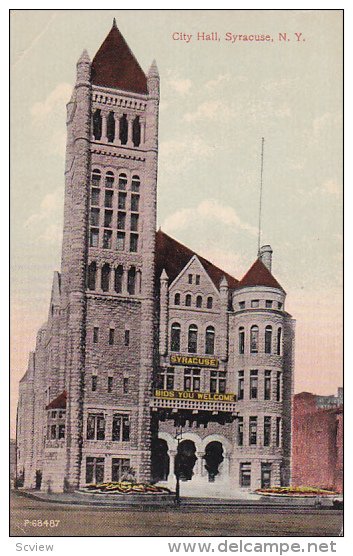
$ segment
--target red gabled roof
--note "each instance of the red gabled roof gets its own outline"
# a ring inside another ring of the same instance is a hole
[[[255,286],[263,286],[277,288],[283,290],[283,289],[264,264],[259,257],[240,281],[237,286],[237,290],[242,287]]]
[[[165,269],[171,283],[176,278],[194,255],[196,255],[205,269],[207,273],[218,289],[222,277],[225,276],[228,282],[229,288],[233,289],[237,288],[238,280],[214,265],[210,262],[197,254],[193,251],[175,240],[160,230],[156,234],[156,278],[159,279],[163,269]]]
[[[92,84],[136,93],[147,94],[147,78],[116,25],[114,20],[113,27],[102,44],[95,56],[92,63]]]
[[[66,409],[67,401],[67,395],[66,391],[63,391],[62,393],[49,403],[46,407],[47,411],[49,409]]]

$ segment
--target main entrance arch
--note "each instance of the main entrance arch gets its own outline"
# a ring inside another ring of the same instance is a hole
[[[205,468],[208,474],[208,482],[214,482],[216,477],[220,475],[220,467],[224,459],[224,451],[222,443],[219,441],[210,441],[206,446],[205,450],[205,454],[203,457],[205,464]]]

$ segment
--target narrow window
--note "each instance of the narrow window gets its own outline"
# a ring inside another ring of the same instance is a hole
[[[105,181],[105,187],[108,188],[113,188],[114,184],[114,174],[112,171],[108,171],[106,174]]]
[[[93,330],[93,343],[98,343],[99,339],[99,329],[98,327],[94,327]]]
[[[200,275],[196,275],[195,277],[195,281],[196,285],[200,285]]]
[[[271,370],[265,370],[264,383],[264,399],[266,400],[270,400],[271,398]]]
[[[100,190],[95,188],[92,188],[91,191],[91,204],[94,205],[99,205],[100,199]]]
[[[113,191],[107,190],[105,191],[104,204],[106,208],[112,208],[113,204]]]
[[[121,210],[125,210],[126,208],[126,200],[127,194],[124,192],[119,192],[118,197],[118,209]]]
[[[179,323],[173,323],[171,327],[171,345],[170,347],[171,351],[175,352],[179,352],[181,350],[180,349],[181,328]]]
[[[132,177],[131,186],[131,190],[132,192],[136,192],[138,193],[140,189],[140,179],[138,175],[133,175]]]
[[[96,284],[96,277],[97,267],[96,262],[92,262],[89,264],[88,271],[88,289],[91,290],[95,290]]]
[[[114,342],[115,330],[111,328],[110,330],[109,328],[109,345],[114,345]]]
[[[111,249],[112,233],[112,231],[110,230],[104,230],[103,237],[103,248],[106,249]]]
[[[56,439],[56,425],[51,425],[50,429],[51,433],[50,431],[50,437],[52,440]]]
[[[131,233],[130,236],[130,252],[132,252],[134,253],[138,251],[138,234],[134,233]]]
[[[117,250],[120,251],[124,251],[125,247],[125,233],[123,232],[118,232],[117,235]]]
[[[266,300],[265,304],[266,308],[272,308],[273,305],[273,301],[271,300]]]
[[[256,445],[257,443],[257,417],[252,415],[249,419],[249,445]]]
[[[124,115],[120,118],[119,125],[119,138],[122,145],[126,145],[128,140],[128,123],[126,114],[122,114]]]
[[[283,303],[281,302],[277,302],[277,306],[278,310],[281,310],[283,306]]]
[[[224,371],[211,371],[210,376],[210,392],[213,393],[222,393],[222,394],[226,392],[226,372]]]
[[[138,231],[138,227],[139,215],[137,214],[131,214],[130,226],[130,230],[136,232]]]
[[[113,378],[112,376],[108,376],[107,383],[107,389],[108,393],[112,393],[113,387]]]
[[[209,326],[206,330],[205,339],[205,353],[208,354],[214,354],[215,342],[215,330],[213,326]]]
[[[115,136],[115,120],[114,113],[110,111],[107,120],[107,138],[108,142],[114,142]]]
[[[128,377],[124,377],[123,380],[123,392],[124,394],[128,394],[129,392],[129,379]]]
[[[252,326],[250,330],[250,352],[253,353],[258,353],[258,337],[259,331],[258,326]]]
[[[244,398],[244,371],[242,370],[240,371],[238,371],[238,400],[243,400]]]
[[[266,326],[265,331],[265,353],[267,354],[271,354],[272,350],[272,326]]]
[[[281,444],[281,417],[277,417],[276,420],[276,447],[279,447]]]
[[[124,333],[124,344],[125,346],[129,346],[130,344],[130,330],[126,329]]]
[[[281,375],[282,375],[281,371],[278,371],[276,377],[276,401],[281,401]]]
[[[97,376],[95,375],[94,374],[91,378],[91,389],[92,391],[96,391],[97,389]]]
[[[118,230],[123,230],[125,229],[126,219],[126,213],[124,212],[120,212],[119,210],[118,215],[117,226]]]
[[[98,109],[94,112],[93,117],[93,135],[95,140],[99,140],[101,139],[102,131],[102,120],[101,111],[102,110]]]
[[[136,116],[134,120],[133,121],[133,130],[132,128],[133,136],[133,144],[136,148],[137,147],[140,145],[141,139],[141,129],[140,125],[139,116]]]
[[[139,195],[135,194],[132,194],[131,197],[131,211],[134,212],[138,212],[139,210]]]
[[[251,370],[250,373],[250,399],[257,399],[258,395],[258,371],[256,370]]]
[[[130,267],[129,271],[128,272],[128,281],[127,288],[128,292],[130,295],[134,295],[135,294],[136,284],[136,271],[135,267]]]
[[[100,187],[101,177],[101,172],[99,169],[95,169],[92,171],[91,182],[93,187]]]
[[[271,417],[269,416],[265,416],[264,419],[264,446],[270,446],[271,430]]]
[[[207,298],[207,309],[212,309],[213,305],[213,298],[214,297],[210,296],[208,297]]]
[[[90,246],[93,247],[98,247],[99,239],[99,231],[100,230],[91,228],[90,233]]]
[[[125,173],[121,173],[119,176],[118,183],[118,187],[120,191],[125,191],[127,186],[127,176]]]
[[[102,268],[101,273],[101,288],[103,292],[105,292],[109,291],[110,275],[110,265],[107,263],[105,263]]]
[[[191,284],[192,284],[193,279],[193,275],[191,274],[189,274],[188,277],[188,283]]]
[[[105,210],[104,217],[104,227],[109,228],[110,228],[112,224],[112,220],[113,212],[112,210]]]
[[[161,367],[159,370],[157,377],[157,388],[170,391],[174,389],[174,367]]]
[[[122,293],[123,270],[123,267],[124,266],[120,265],[115,269],[114,282],[114,289],[116,293]]]
[[[59,424],[58,429],[58,439],[64,439],[65,437],[65,424]]]
[[[180,305],[180,293],[176,293],[174,297],[174,304],[176,305]]]
[[[197,353],[197,341],[198,329],[196,325],[191,325],[189,326],[188,335],[188,352],[191,353]]]
[[[239,304],[239,310],[244,310],[245,308],[245,301],[240,301]]]
[[[202,306],[202,296],[198,295],[196,298],[196,306],[197,308],[201,308]]]
[[[200,369],[191,369],[187,368],[184,372],[184,390],[186,391],[199,392],[200,390],[201,380],[200,373]]]
[[[237,430],[237,442],[238,446],[243,446],[244,432],[244,428],[243,417],[238,417]]]
[[[241,463],[240,466],[240,486],[243,487],[247,487],[247,488],[251,486],[251,465],[250,461],[245,463]]]
[[[90,222],[91,226],[99,227],[99,221],[100,209],[98,208],[93,208],[91,209]]]
[[[238,341],[239,339],[239,354],[244,354],[245,346],[245,332],[244,327],[240,327],[239,330]]]
[[[281,355],[282,336],[282,328],[278,328],[277,335],[277,355]]]
[[[185,298],[185,305],[190,307],[191,305],[191,295],[189,294],[187,294]]]

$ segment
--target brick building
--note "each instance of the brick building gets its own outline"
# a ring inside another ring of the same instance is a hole
[[[47,321],[38,332],[35,351],[30,354],[28,369],[21,381],[18,410],[17,449],[18,472],[26,486],[59,491],[75,489],[85,484],[129,476],[174,486],[176,466],[190,490],[219,495],[290,481],[291,416],[294,331],[294,321],[285,310],[285,292],[271,273],[272,247],[264,246],[247,274],[239,281],[156,228],[156,205],[158,134],[159,74],[154,62],[146,77],[115,24],[92,61],[85,50],[77,63],[77,79],[67,110],[66,182],[61,273],[55,272]],[[183,433],[177,441],[176,428]]]
[[[304,392],[294,396],[293,407],[293,437],[292,460],[292,484],[296,486],[313,486],[332,489],[342,493],[343,483],[343,404],[334,404],[332,400],[333,396],[327,396],[329,408],[322,407],[323,402],[322,397],[310,393]]]

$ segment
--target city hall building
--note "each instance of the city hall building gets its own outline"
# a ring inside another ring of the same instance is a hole
[[[20,383],[17,423],[17,482],[25,487],[53,491],[75,490],[88,484],[127,478],[175,487],[176,472],[181,477],[183,494],[203,493],[212,496],[232,496],[261,487],[290,482],[291,405],[293,376],[294,321],[285,309],[285,292],[271,273],[272,249],[266,244],[245,276],[238,280],[156,228],[158,133],[159,75],[155,62],[145,75],[115,24],[92,61],[85,50],[77,63],[77,77],[72,96],[67,105],[67,137],[64,218],[61,271],[54,274],[48,319],[38,332],[35,351],[30,354],[28,368]]]

